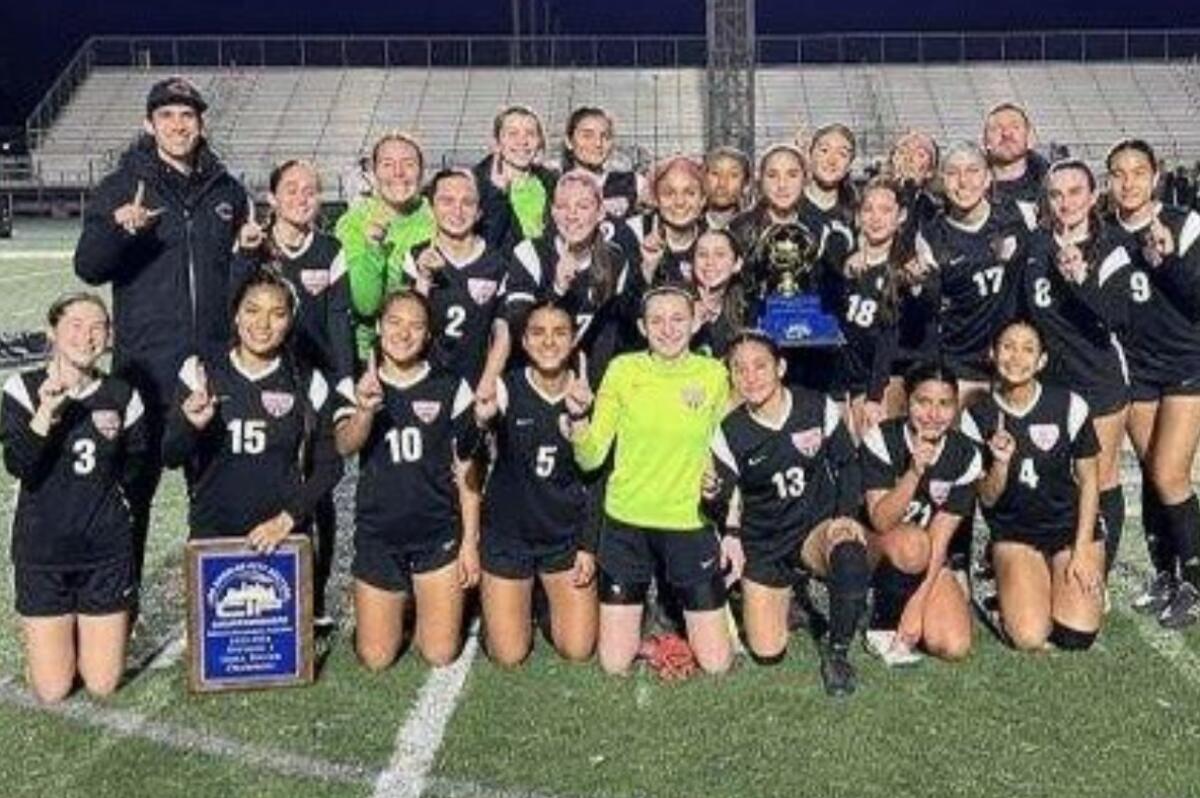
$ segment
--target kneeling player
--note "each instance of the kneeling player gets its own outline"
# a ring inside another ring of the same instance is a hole
[[[930,654],[948,660],[963,660],[970,651],[972,631],[965,576],[966,563],[948,557],[949,542],[961,520],[970,514],[975,494],[975,483],[982,472],[981,458],[971,441],[954,427],[958,397],[958,375],[940,363],[918,363],[905,375],[908,417],[889,420],[865,433],[862,450],[863,477],[868,515],[873,531],[868,537],[869,551],[876,566],[873,629],[895,630],[894,639],[886,644],[891,653],[902,656],[919,644]]]
[[[990,461],[978,486],[984,515],[991,530],[1001,618],[1005,632],[1016,649],[1040,650],[1049,642],[1060,648],[1077,650],[1089,648],[1097,635],[1103,612],[1104,547],[1095,537],[1098,504],[1098,456],[1100,448],[1087,402],[1066,388],[1042,384],[1036,377],[1047,361],[1040,334],[1028,321],[1010,321],[997,337],[992,349],[998,380],[996,389],[963,414],[962,429],[980,444],[986,442]]]
[[[357,653],[364,666],[375,671],[388,667],[399,654],[404,635],[406,602],[416,600],[415,645],[431,665],[447,665],[457,657],[461,645],[465,590],[478,580],[478,499],[467,487],[467,462],[480,438],[471,412],[473,397],[469,386],[459,376],[435,369],[424,357],[430,338],[428,301],[414,292],[400,291],[385,299],[380,318],[380,361],[377,368],[373,356],[356,387],[356,405],[338,408],[338,450],[344,455],[359,453],[359,477],[356,498],[354,579]]]
[[[478,399],[474,412],[480,424],[496,426],[497,454],[485,497],[482,546],[482,603],[488,651],[493,660],[508,667],[521,664],[532,645],[531,608],[534,575],[540,579],[549,601],[551,636],[556,650],[569,661],[589,660],[595,644],[598,612],[595,577],[594,541],[584,539],[595,527],[585,510],[592,505],[591,492],[583,480],[566,433],[566,394],[573,380],[587,377],[573,375],[567,365],[575,333],[572,316],[560,306],[546,302],[534,306],[526,321],[522,343],[529,367],[511,372],[498,382],[496,399]]]
[[[97,364],[109,345],[110,322],[106,305],[94,294],[69,294],[54,302],[47,315],[52,352],[47,366],[11,377],[5,382],[0,429],[5,468],[20,481],[12,529],[17,611],[21,618],[30,688],[42,702],[56,702],[69,695],[78,673],[91,694],[104,696],[116,690],[123,668],[130,608],[136,600],[133,561],[133,525],[124,491],[139,478],[147,453],[142,401],[134,388],[100,371]]]
[[[189,522],[191,538],[246,537],[250,547],[269,553],[292,532],[306,532],[315,507],[339,480],[343,469],[333,443],[330,390],[320,371],[299,364],[288,346],[296,309],[295,289],[274,264],[260,267],[244,280],[234,299],[235,344],[228,353],[189,358],[180,369],[179,399],[168,416],[163,446],[164,463],[171,467],[183,466],[189,487]]]
[[[836,403],[827,396],[799,388],[789,389],[781,382],[786,367],[772,339],[758,332],[745,332],[735,340],[729,353],[733,386],[746,401],[725,418],[714,437],[713,453],[723,495],[729,496],[735,487],[741,496],[741,546],[746,561],[742,572],[744,630],[750,653],[763,665],[781,662],[787,648],[787,616],[797,566],[829,581],[831,630],[821,674],[830,695],[849,694],[855,689],[856,676],[847,652],[865,602],[869,570],[863,530],[855,520],[861,493],[861,475],[854,448]]]

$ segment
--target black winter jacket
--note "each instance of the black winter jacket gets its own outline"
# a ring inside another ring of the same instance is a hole
[[[118,167],[99,184],[89,201],[75,255],[75,274],[91,285],[112,284],[114,309],[114,372],[125,377],[141,391],[149,411],[170,403],[180,364],[190,353],[215,354],[227,350],[231,330],[228,309],[230,263],[237,232],[248,215],[248,194],[202,141],[192,175],[183,176],[158,157],[152,137],[143,135],[121,158]],[[132,201],[140,181],[145,184],[144,207],[164,210],[149,226],[133,236],[114,222],[114,210]]]

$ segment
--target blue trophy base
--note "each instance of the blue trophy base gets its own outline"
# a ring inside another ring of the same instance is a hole
[[[780,347],[816,347],[839,346],[846,342],[837,318],[823,309],[819,296],[815,294],[800,294],[788,297],[775,294],[767,297],[759,321],[759,327],[770,336]]]

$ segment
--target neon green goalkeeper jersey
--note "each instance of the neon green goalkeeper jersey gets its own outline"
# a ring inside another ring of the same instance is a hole
[[[576,460],[583,469],[592,470],[602,465],[615,441],[614,468],[606,486],[605,511],[610,517],[630,525],[677,531],[698,529],[704,525],[700,510],[702,476],[709,461],[709,443],[726,410],[730,388],[725,367],[715,359],[690,353],[675,361],[665,361],[646,352],[618,356],[608,367],[596,397],[591,423],[574,444]]]
[[[419,205],[409,213],[395,216],[390,223],[384,240],[378,244],[367,237],[367,225],[383,201],[373,197],[354,203],[337,221],[335,231],[346,260],[354,319],[356,347],[360,360],[364,360],[375,339],[375,322],[381,310],[383,298],[389,293],[403,287],[405,283],[404,264],[406,256],[412,248],[432,239],[436,228],[428,199],[421,198]]]

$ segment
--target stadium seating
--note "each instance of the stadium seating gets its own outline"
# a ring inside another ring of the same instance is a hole
[[[184,70],[210,101],[209,137],[234,172],[260,189],[272,164],[287,157],[309,157],[326,173],[326,196],[342,195],[358,157],[382,131],[398,127],[416,133],[425,144],[430,164],[470,164],[486,150],[493,114],[507,103],[526,103],[541,112],[555,143],[571,107],[581,104],[600,104],[615,114],[623,158],[641,161],[675,151],[700,152],[704,138],[704,73],[694,69],[502,69],[270,67]],[[831,121],[845,121],[860,134],[860,153],[865,160],[881,157],[897,132],[911,127],[927,130],[940,140],[978,137],[983,109],[1002,100],[1016,100],[1031,109],[1041,143],[1067,144],[1077,156],[1099,161],[1110,142],[1123,135],[1144,135],[1171,161],[1191,163],[1200,159],[1200,69],[1189,63],[1030,63],[1007,64],[802,66],[766,67],[757,70],[757,127],[759,144],[785,139]],[[41,141],[34,158],[42,181],[49,185],[87,185],[107,171],[138,129],[147,86],[169,73],[165,70],[99,68],[87,78]]]

